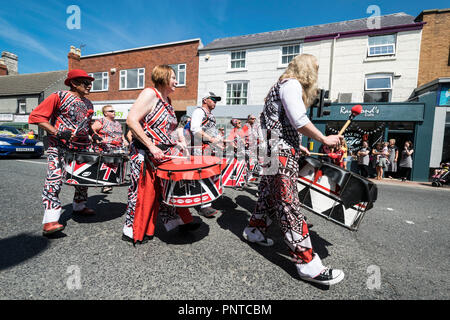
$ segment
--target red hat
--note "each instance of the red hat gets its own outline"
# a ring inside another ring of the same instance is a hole
[[[92,81],[96,80],[94,78],[89,76],[84,70],[80,69],[74,69],[69,71],[66,79],[64,82],[66,86],[70,86],[70,81],[77,78],[85,78],[90,80]]]

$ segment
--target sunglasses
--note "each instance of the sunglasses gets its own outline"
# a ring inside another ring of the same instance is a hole
[[[110,112],[115,113],[115,110],[108,110],[106,111],[104,112]]]
[[[86,79],[81,79],[79,80],[78,80],[74,83],[82,84],[87,87],[87,86],[91,85],[91,81]]]

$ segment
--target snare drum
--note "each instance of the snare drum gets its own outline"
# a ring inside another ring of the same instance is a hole
[[[377,198],[377,188],[375,184],[361,176],[337,166],[312,157],[303,157],[300,161],[300,166],[298,182],[299,198],[303,205],[308,209],[317,214],[353,231],[357,230],[365,214],[373,205]]]
[[[127,167],[128,157],[123,154],[106,154],[90,152],[77,152],[67,151],[64,156],[64,164],[63,181],[65,184],[89,187],[108,186],[125,186],[129,185],[129,181],[126,180],[127,176]]]
[[[156,166],[156,175],[162,180],[162,201],[170,206],[179,207],[192,207],[210,203],[215,200],[223,194],[223,188],[221,172],[226,163],[220,159],[213,156],[189,156],[185,158],[175,158]]]
[[[247,169],[247,165],[245,159],[241,159],[233,157],[230,157],[223,160],[226,162],[222,175],[223,175],[223,183],[224,187],[241,187],[245,185],[246,181]]]

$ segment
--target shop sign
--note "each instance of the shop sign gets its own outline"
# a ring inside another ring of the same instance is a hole
[[[442,106],[449,105],[450,107],[450,86],[448,85],[444,86],[444,85],[440,87],[439,105]]]
[[[113,106],[113,108],[116,112],[115,113],[115,120],[126,120],[128,115],[128,112],[132,105],[133,104],[117,104],[109,103],[109,104]],[[93,118],[94,120],[99,119],[104,117],[102,110],[103,106],[107,105],[108,103],[103,103],[105,104],[94,104],[94,113]]]
[[[362,111],[360,116],[369,117],[373,117],[379,114],[380,112],[380,110],[378,106],[369,106],[365,105]],[[350,115],[352,110],[344,106],[341,107],[340,108],[340,114],[343,115]]]
[[[0,121],[13,121],[13,114],[0,114]]]

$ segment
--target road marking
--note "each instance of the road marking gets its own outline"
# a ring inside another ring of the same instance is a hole
[[[15,161],[22,162],[31,163],[40,164],[47,165],[47,162],[30,161],[25,160],[17,160]]]
[[[393,211],[395,210],[391,208],[387,208],[388,211]]]
[[[412,221],[410,221],[406,220],[405,222],[409,224],[416,224]]]

